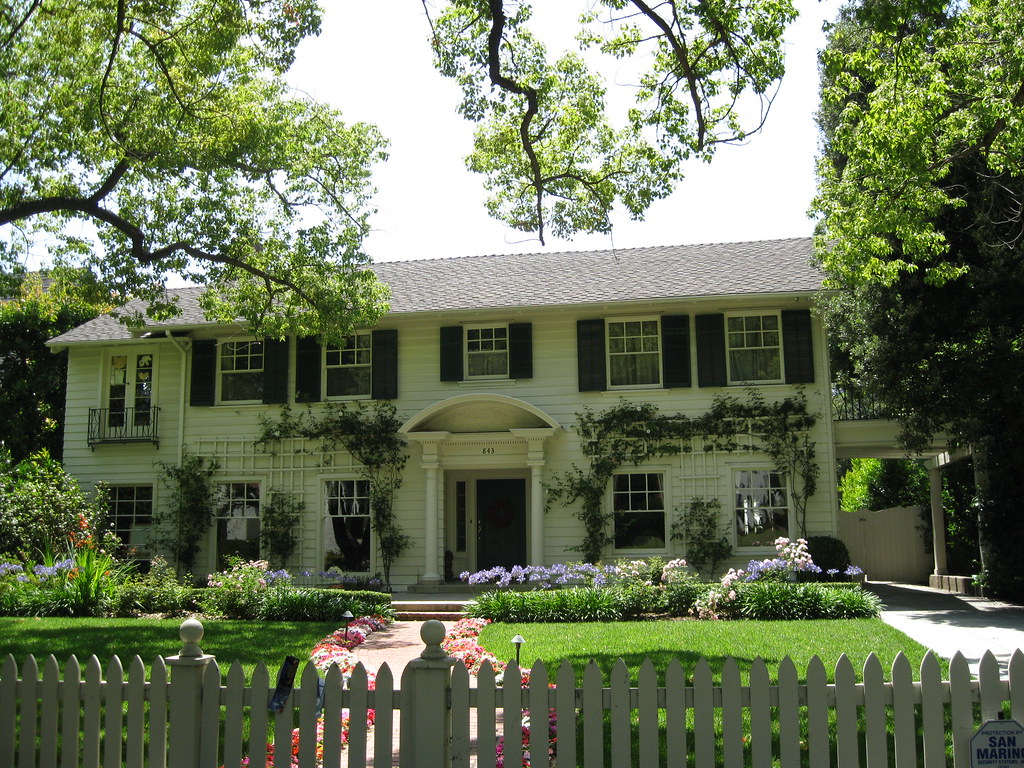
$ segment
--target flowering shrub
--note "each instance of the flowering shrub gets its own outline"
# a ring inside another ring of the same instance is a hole
[[[113,595],[125,577],[126,567],[117,563],[114,558],[96,546],[92,538],[83,536],[72,553],[58,560],[48,552],[40,563],[28,561],[22,564],[8,561],[0,564],[0,615],[23,616],[103,616]]]
[[[290,582],[291,577],[286,570],[272,571],[267,560],[246,561],[236,557],[228,557],[229,567],[226,571],[209,574],[207,580],[207,589],[203,591],[200,600],[203,611],[212,615],[233,619],[255,618],[265,592],[274,588],[282,588]]]
[[[737,583],[744,577],[744,571],[731,569],[721,578],[720,584],[712,586],[704,595],[696,600],[690,614],[696,618],[707,620],[716,620],[729,618],[734,615],[738,596]]]

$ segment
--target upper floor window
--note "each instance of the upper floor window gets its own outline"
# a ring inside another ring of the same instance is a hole
[[[666,526],[664,482],[664,474],[657,472],[630,472],[614,474],[612,480],[612,496],[614,539],[615,550],[639,550],[664,549],[666,544]]]
[[[735,470],[734,480],[735,495],[736,547],[770,547],[779,536],[789,536],[788,493],[785,473],[776,470],[762,469]]]
[[[468,378],[508,378],[508,353],[509,349],[508,326],[474,327],[466,327],[466,370]]]
[[[372,346],[370,332],[350,334],[340,346],[329,346],[325,348],[325,373],[327,397],[365,397],[371,394]]]
[[[727,325],[726,342],[728,353],[729,379],[730,383],[747,382],[782,382],[782,342],[779,315],[767,314],[727,316]]]
[[[264,344],[260,341],[228,341],[220,343],[220,401],[225,402],[237,402],[241,401],[260,402],[263,398]]]
[[[107,392],[107,427],[111,429],[148,426],[151,421],[153,402],[154,357],[151,353],[144,354],[114,354],[110,358]]]
[[[609,385],[613,387],[626,387],[659,386],[661,382],[661,336],[659,320],[655,318],[607,321],[607,338]]]

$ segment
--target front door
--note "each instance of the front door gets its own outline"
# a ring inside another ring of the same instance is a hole
[[[509,570],[513,565],[526,565],[526,479],[481,479],[476,481],[477,545],[477,569],[482,570],[501,565]]]

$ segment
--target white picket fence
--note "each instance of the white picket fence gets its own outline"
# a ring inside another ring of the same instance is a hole
[[[374,690],[360,664],[345,689],[337,667],[328,674],[323,694],[323,763],[316,756],[319,675],[311,663],[305,667],[282,713],[267,713],[273,687],[267,668],[259,665],[247,685],[239,663],[231,664],[224,683],[218,663],[199,649],[200,635],[182,630],[184,645],[178,656],[156,659],[148,671],[137,656],[125,671],[117,657],[104,670],[94,656],[83,667],[72,656],[62,669],[51,655],[40,668],[31,656],[20,666],[8,655],[0,673],[0,767],[213,768],[267,763],[267,732],[273,732],[273,766],[292,766],[293,727],[299,728],[297,766],[391,766],[393,751],[407,767],[494,766],[496,741],[504,734],[504,766],[522,766],[521,721],[523,711],[557,713],[557,765],[599,768],[606,766],[771,766],[936,768],[947,765],[947,742],[956,768],[970,766],[969,740],[981,723],[1007,715],[1024,722],[1024,654],[1017,650],[1003,676],[994,657],[987,652],[974,679],[963,656],[953,657],[944,681],[936,657],[927,654],[914,682],[910,662],[900,654],[887,681],[877,657],[869,656],[858,681],[852,663],[841,657],[829,684],[824,665],[814,657],[802,679],[788,657],[779,664],[774,684],[764,661],[754,660],[745,686],[735,659],[726,660],[717,686],[710,666],[703,658],[688,673],[673,661],[660,682],[650,660],[642,664],[635,688],[621,659],[606,686],[597,664],[589,664],[578,688],[569,662],[563,662],[550,686],[543,664],[533,666],[529,687],[497,686],[493,671],[486,665],[473,686],[466,667],[445,656],[438,646],[443,630],[426,624],[423,632],[426,648],[405,670],[398,690],[387,666],[378,671]],[[545,716],[537,718],[533,766],[548,766]],[[346,709],[350,725],[348,745],[342,748],[341,719]],[[517,680],[518,669],[511,663],[504,679]],[[375,727],[366,728],[368,709],[375,709]]]

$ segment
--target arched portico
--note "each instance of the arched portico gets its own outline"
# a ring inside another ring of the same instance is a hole
[[[425,551],[421,583],[434,585],[442,580],[441,556],[446,548],[452,548],[457,567],[475,568],[487,559],[488,535],[504,536],[502,552],[508,556],[517,555],[518,532],[523,531],[522,558],[532,564],[544,563],[544,508],[542,484],[548,439],[562,427],[540,409],[520,399],[498,394],[470,393],[440,401],[410,418],[398,432],[421,448],[420,463],[424,473]],[[479,515],[489,513],[486,523]]]

